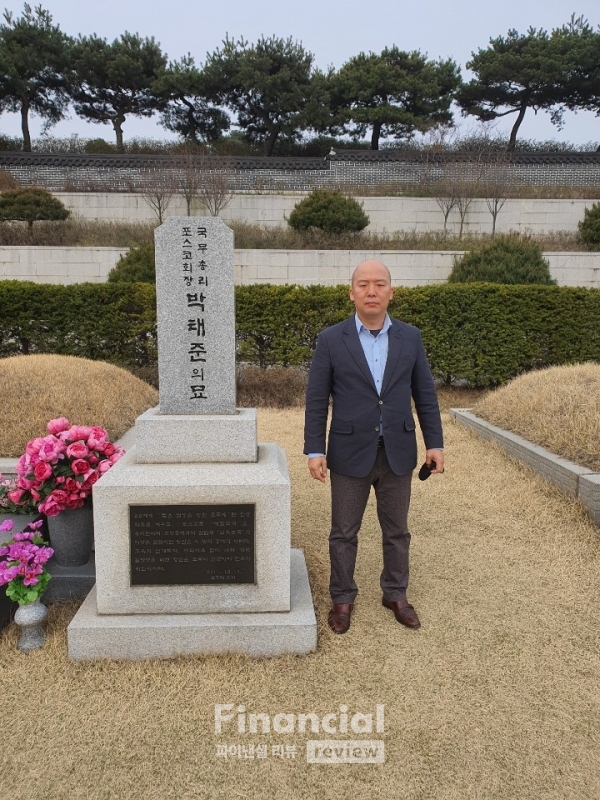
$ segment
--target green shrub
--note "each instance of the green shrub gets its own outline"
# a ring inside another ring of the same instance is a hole
[[[600,250],[600,203],[594,203],[591,208],[586,208],[584,212],[584,218],[578,224],[579,231],[581,240],[588,250]]]
[[[508,284],[535,284],[550,285],[556,283],[550,276],[548,261],[543,257],[540,245],[530,239],[512,235],[497,238],[479,249],[470,251],[460,258],[456,258],[452,272],[448,280],[452,283],[482,282]]]
[[[291,213],[288,222],[295,230],[307,230],[311,228],[317,228],[327,232],[337,234],[349,231],[362,231],[369,223],[369,218],[364,212],[361,204],[352,198],[344,196],[339,189],[315,189],[304,199],[297,204]]]
[[[33,187],[6,190],[0,194],[0,220],[7,221],[26,221],[31,231],[34,221],[47,220],[66,220],[71,213],[65,207],[62,202],[45,189]]]
[[[117,150],[116,145],[108,142],[102,138],[99,137],[86,140],[83,149],[85,153],[110,154],[117,154]]]
[[[511,286],[495,284],[448,284],[397,289],[390,305],[391,315],[420,327],[433,374],[446,383],[464,379],[474,386],[494,386],[526,371],[554,365],[600,360],[600,289],[548,286]],[[108,361],[137,370],[157,365],[155,286],[142,283],[80,284],[61,286],[0,280],[0,356],[33,353],[61,353]],[[309,364],[320,329],[345,319],[352,311],[347,286],[246,285],[236,287],[236,332],[238,361],[264,366]]]
[[[119,261],[109,273],[107,280],[112,283],[119,282],[142,282],[154,284],[156,279],[155,268],[155,250],[153,244],[141,244],[131,248],[129,252],[125,255],[121,255]]]

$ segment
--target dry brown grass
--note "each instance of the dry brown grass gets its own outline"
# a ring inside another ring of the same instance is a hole
[[[600,472],[600,363],[586,363],[575,365],[554,367],[521,375],[506,385],[490,393],[473,406],[474,412],[492,424],[511,431],[573,462]]]
[[[22,453],[28,440],[47,433],[46,424],[52,418],[64,416],[74,423],[84,425],[99,425],[107,429],[113,441],[121,436],[132,425],[138,415],[158,403],[158,394],[156,390],[127,371],[111,364],[68,356],[50,355],[30,355],[0,359],[0,399],[2,410],[0,421],[0,457],[17,457]]]
[[[269,227],[234,220],[227,224],[234,230],[236,248],[244,249],[323,249],[424,250],[465,250],[477,248],[491,240],[490,234],[467,233],[460,239],[456,236],[444,234],[442,230],[419,233],[412,231],[397,231],[389,234],[365,233],[331,234],[316,230],[308,231],[296,231],[285,225]],[[131,247],[138,244],[153,243],[153,233],[157,223],[143,222],[93,221],[74,217],[61,222],[49,221],[36,221],[31,236],[26,223],[19,222],[0,222],[0,246],[36,245],[40,246]],[[531,237],[547,252],[585,250],[578,233],[559,231]]]
[[[241,407],[256,407],[283,408],[300,405],[304,402],[307,380],[307,371],[299,367],[291,367],[275,366],[264,369],[254,365],[246,365],[238,369],[237,380],[237,404]]]
[[[506,183],[503,187],[503,194],[508,199],[597,199],[600,195],[597,185],[593,184],[585,186],[553,185],[519,184]],[[444,187],[435,182],[410,183],[398,181],[373,185],[355,185],[344,187],[344,191],[355,196],[383,196],[436,197],[444,192]],[[485,197],[485,191],[473,184],[473,197]]]
[[[15,650],[16,630],[11,625],[0,638],[0,690],[4,699],[2,798],[69,800],[191,800],[196,798],[322,800],[596,800],[600,795],[600,650],[597,633],[600,627],[599,536],[578,504],[445,417],[447,473],[413,485],[411,512],[412,549],[410,598],[424,623],[420,631],[405,630],[379,602],[380,536],[373,504],[367,508],[360,537],[357,576],[360,591],[351,629],[345,636],[335,636],[327,627],[329,488],[309,479],[302,450],[302,410],[259,410],[259,439],[277,442],[287,450],[292,486],[292,545],[304,548],[318,620],[318,652],[308,656],[255,660],[243,657],[196,657],[141,663],[71,663],[67,657],[65,628],[77,606],[72,603],[50,608],[50,639],[45,648],[26,657]],[[244,703],[248,712],[336,712],[343,703],[353,711],[371,712],[377,703],[385,703],[385,765],[308,765],[305,758],[306,741],[322,735],[214,735],[213,720],[215,703]],[[216,744],[295,744],[296,759],[237,760],[216,758]]]
[[[63,221],[39,221],[34,224],[32,234],[28,230],[27,222],[0,222],[0,246],[27,246],[32,245],[43,246],[120,247],[130,247],[136,244],[153,243],[153,233],[156,223],[142,222],[90,221],[75,216]]]
[[[13,177],[11,173],[4,169],[0,169],[0,191],[12,190],[20,187],[21,185],[18,180]]]
[[[414,231],[396,231],[392,233],[374,233],[368,232],[333,234],[315,229],[307,231],[297,231],[288,226],[264,227],[258,224],[238,221],[230,221],[229,225],[234,230],[236,248],[300,250],[304,249],[345,250],[363,249],[368,250],[464,250],[477,249],[493,240],[490,233],[467,233],[460,239],[456,236],[446,234],[441,230],[418,233]],[[578,251],[584,249],[578,233],[558,232],[528,237],[534,239],[544,251]]]

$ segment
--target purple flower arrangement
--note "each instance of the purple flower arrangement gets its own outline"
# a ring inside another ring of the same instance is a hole
[[[0,546],[0,586],[6,585],[6,593],[9,598],[21,605],[32,603],[42,595],[51,577],[45,566],[54,553],[53,549],[47,545],[39,533],[39,529],[43,523],[40,521],[28,524],[24,531],[14,533],[10,541]],[[12,520],[7,520],[0,525],[0,531],[11,531],[14,526]]]

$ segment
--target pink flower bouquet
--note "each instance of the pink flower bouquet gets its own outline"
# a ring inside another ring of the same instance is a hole
[[[94,483],[124,455],[124,449],[110,442],[106,430],[100,427],[72,425],[63,416],[47,423],[49,435],[27,442],[25,453],[18,460],[16,490],[8,493],[9,500],[18,505],[33,501],[37,506],[38,511],[48,516],[57,516],[62,510],[80,508],[91,494]]]
[[[0,514],[34,514],[38,511],[36,503],[21,503],[17,504],[11,501],[9,495],[17,490],[16,480],[3,476],[0,472]]]
[[[0,586],[6,585],[6,593],[8,597],[22,605],[34,602],[44,591],[51,577],[45,567],[46,562],[53,556],[53,549],[47,546],[37,530],[44,522],[40,521],[29,524],[23,532],[14,533],[11,540],[0,547]],[[0,525],[0,531],[10,531],[13,527],[13,520],[7,520]]]

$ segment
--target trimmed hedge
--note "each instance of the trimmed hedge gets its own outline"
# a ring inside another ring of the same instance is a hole
[[[600,361],[600,290],[550,286],[518,286],[494,284],[449,284],[396,289],[389,313],[421,328],[433,374],[447,383],[463,379],[475,386],[498,385],[529,369],[590,360]],[[157,363],[155,289],[154,285],[121,283],[60,286],[3,280],[0,284],[0,356],[38,352],[51,352],[104,360],[126,366],[144,366]],[[236,286],[238,360],[267,366],[309,364],[319,330],[346,318],[353,310],[346,287],[275,285]]]
[[[155,286],[141,283],[51,285],[17,281],[0,281],[0,356],[35,353],[50,353],[79,356],[97,360],[104,360],[124,366],[141,366],[157,362],[156,307]]]

